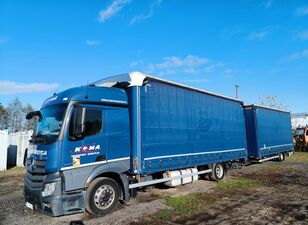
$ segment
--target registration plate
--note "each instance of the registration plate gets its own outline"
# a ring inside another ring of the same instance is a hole
[[[27,203],[26,201],[25,206],[33,210],[33,204],[32,204],[28,202]]]

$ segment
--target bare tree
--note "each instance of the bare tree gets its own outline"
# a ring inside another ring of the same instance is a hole
[[[18,98],[16,98],[11,102],[10,102],[6,108],[0,103],[0,130],[6,129],[10,132],[16,132],[20,131],[33,130],[34,128],[34,120],[26,120],[26,116],[28,112],[34,111],[33,107],[29,104],[23,106],[21,102]]]
[[[289,106],[285,105],[283,102],[283,100],[280,100],[276,97],[278,96],[264,96],[266,97],[262,96],[259,96],[260,105],[263,106],[271,108],[285,110],[289,110]]]
[[[34,128],[34,120],[26,120],[26,115],[30,112],[34,111],[33,107],[29,104],[28,104],[22,108],[22,130],[33,130]]]
[[[8,113],[5,107],[0,103],[0,130],[8,129],[9,124],[8,121]]]
[[[16,98],[8,105],[7,109],[9,121],[9,132],[16,132],[21,131],[22,127],[22,105],[21,101],[17,98]]]

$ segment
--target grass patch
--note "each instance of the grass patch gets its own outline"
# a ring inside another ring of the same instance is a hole
[[[166,209],[159,211],[157,216],[162,219],[170,219],[175,216],[188,217],[190,217],[199,213],[202,208],[202,204],[204,204],[204,203],[200,197],[202,196],[202,193],[191,193],[193,194],[183,195],[185,196],[167,197],[165,199],[165,204],[170,207],[170,209]]]
[[[230,179],[222,181],[217,184],[217,189],[222,192],[229,193],[239,192],[243,192],[247,191],[251,188],[259,185],[263,183],[262,180],[258,179],[253,179],[242,177],[237,177]]]
[[[16,166],[14,167],[13,167],[9,169],[1,171],[0,170],[0,174],[11,173],[9,172],[18,171],[23,171],[24,169],[25,168],[20,166]]]
[[[261,185],[262,181],[257,179],[253,179],[242,177],[234,177],[234,178],[218,182],[216,187],[213,193],[194,193],[182,196],[168,197],[165,198],[165,204],[170,208],[161,210],[156,214],[156,219],[166,220],[170,220],[174,218],[179,218],[184,219],[192,217],[199,214],[220,199],[234,193],[239,194],[248,191],[252,188]]]
[[[287,157],[286,160],[292,162],[300,162],[298,163],[308,162],[308,152],[294,152],[293,156],[292,154],[291,157]]]
[[[267,162],[267,163],[262,164],[262,166],[260,166],[260,170],[262,171],[273,172],[277,172],[281,171],[281,164],[280,162],[270,163]]]
[[[303,173],[302,169],[297,167],[303,163],[308,163],[308,152],[295,152],[291,157],[287,157],[285,162],[290,162],[284,164],[279,162],[265,163],[261,165],[256,165],[260,168],[257,170],[259,171],[234,175],[228,179],[218,182],[216,187],[211,192],[205,193],[193,193],[186,195],[171,197],[164,197],[164,201],[168,208],[159,211],[148,220],[141,220],[139,224],[151,224],[149,225],[158,224],[181,224],[206,213],[209,207],[215,207],[216,203],[218,206],[223,199],[234,198],[241,195],[250,195],[253,189],[262,186],[272,187],[273,184],[275,188],[280,185],[285,185],[294,184],[308,186],[305,178],[300,176],[299,174]]]

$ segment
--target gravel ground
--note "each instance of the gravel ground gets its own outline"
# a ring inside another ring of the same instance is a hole
[[[253,193],[235,194],[221,199],[205,212],[188,219],[176,219],[172,221],[165,221],[166,224],[274,224],[308,224],[308,160],[292,160],[292,157],[281,163],[277,162],[269,162],[261,164],[244,167],[240,170],[234,170],[227,174],[226,180],[237,176],[252,177],[266,177],[269,182],[260,187],[256,188]],[[166,188],[162,186],[155,188],[148,188],[139,192],[137,198],[133,199],[124,206],[119,205],[114,212],[102,217],[95,217],[87,213],[58,217],[50,217],[31,210],[24,207],[22,192],[24,170],[19,169],[0,173],[0,224],[21,224],[25,225],[30,224],[70,224],[71,221],[83,221],[84,224],[131,224],[135,223],[142,224],[149,221],[153,214],[158,211],[167,207],[164,203],[163,196],[170,196],[183,195],[194,192],[212,192],[217,183],[204,180],[200,180],[194,183],[174,188]],[[302,154],[308,159],[308,153],[297,153]]]

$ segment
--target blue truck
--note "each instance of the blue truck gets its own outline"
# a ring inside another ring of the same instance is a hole
[[[25,164],[26,169],[24,191],[26,207],[54,216],[58,216],[87,211],[96,215],[109,213],[119,201],[124,203],[136,195],[136,190],[146,186],[162,183],[172,187],[197,181],[200,175],[208,175],[211,180],[218,181],[223,178],[227,170],[235,165],[247,163],[253,156],[255,160],[265,160],[278,154],[293,151],[293,146],[290,141],[291,132],[287,116],[283,116],[283,125],[278,129],[283,129],[281,139],[272,142],[253,137],[247,130],[256,129],[247,122],[247,118],[256,121],[261,120],[268,115],[253,107],[253,116],[249,112],[250,107],[244,107],[242,101],[158,78],[138,72],[133,72],[106,78],[84,86],[66,90],[45,100],[40,110],[28,114],[27,119],[35,118],[37,121],[35,130],[28,149]],[[258,134],[266,134],[267,125],[259,123]],[[279,146],[281,141],[288,146],[275,148],[272,152],[273,145]],[[258,143],[254,145],[248,143],[257,139]],[[262,154],[255,154],[254,150],[262,151]],[[271,123],[271,116],[267,122]]]

